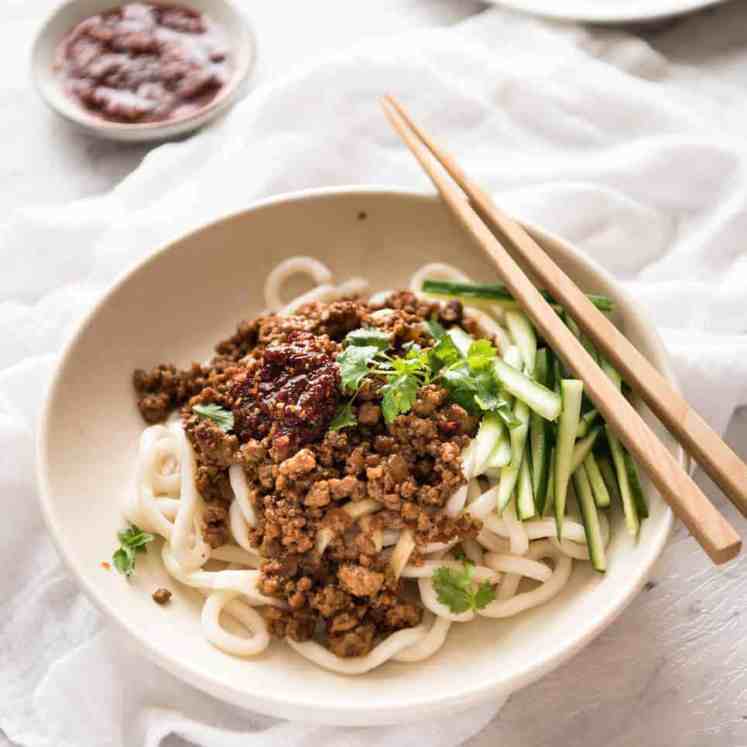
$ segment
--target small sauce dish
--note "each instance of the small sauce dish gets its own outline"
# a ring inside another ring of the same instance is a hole
[[[227,110],[239,97],[256,62],[256,38],[249,24],[237,7],[226,0],[68,0],[47,19],[37,36],[32,51],[32,76],[39,94],[56,113],[88,133],[113,140],[136,142],[160,140],[182,136],[200,127]]]

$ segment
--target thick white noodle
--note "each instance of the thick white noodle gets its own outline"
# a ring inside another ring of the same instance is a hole
[[[266,279],[264,288],[266,307],[273,312],[279,312],[285,305],[281,297],[281,289],[290,277],[297,274],[309,275],[313,280],[316,286],[329,285],[333,284],[333,275],[329,268],[317,259],[304,256],[296,256],[285,260],[274,267]],[[294,300],[297,301],[306,294]]]
[[[159,467],[159,462],[167,447],[178,468],[180,457],[179,446],[171,430],[161,424],[144,429],[140,439],[136,470],[134,490],[130,495],[125,507],[125,515],[128,520],[145,531],[170,539],[173,529],[173,521],[176,515],[173,504],[164,504],[164,499],[157,497],[155,487],[156,477]],[[181,478],[177,471],[177,482]]]
[[[460,514],[467,500],[469,485],[466,484],[461,486],[451,495],[446,504],[445,509],[445,513],[449,516],[454,517]]]
[[[477,566],[483,565],[483,550],[479,543],[476,540],[469,538],[462,540],[462,547],[467,558],[469,560]]]
[[[585,542],[576,542],[566,537],[565,526],[564,523],[564,538],[559,541],[556,536],[550,537],[550,541],[565,554],[572,558],[580,560],[589,560],[589,554],[588,547]],[[605,513],[600,511],[599,514],[599,520],[604,547],[608,545],[610,537],[610,530],[609,521]]]
[[[529,538],[523,523],[517,518],[515,500],[516,499],[512,499],[502,514],[508,533],[510,544],[511,553],[517,555],[524,556],[529,548]]]
[[[359,501],[350,501],[342,506],[342,510],[346,512],[354,521],[382,509],[382,504],[373,499],[367,498]],[[328,527],[323,527],[317,532],[316,545],[317,552],[321,556],[334,537],[334,531]]]
[[[229,507],[229,525],[233,538],[239,546],[248,552],[256,551],[250,541],[248,527],[244,515],[238,502],[234,500]]]
[[[443,559],[445,560],[426,560],[418,565],[407,565],[403,570],[401,576],[404,578],[431,578],[438,568],[445,567],[460,571],[464,570],[464,563],[461,561]],[[490,567],[480,565],[474,567],[474,580],[479,582],[488,581],[496,584],[500,577],[500,573]]]
[[[234,464],[229,467],[229,479],[231,487],[235,497],[235,502],[238,504],[246,522],[251,528],[256,527],[257,523],[256,513],[250,499],[246,475],[242,466],[238,464]]]
[[[557,528],[554,518],[524,521],[523,527],[530,541],[547,538],[557,537]],[[563,537],[573,542],[580,543],[586,543],[583,525],[571,519],[566,518],[563,524]],[[507,538],[510,536],[505,520],[493,515],[484,519],[484,526],[491,532],[501,537]]]
[[[529,591],[517,594],[511,598],[506,600],[497,599],[478,611],[481,616],[497,618],[513,616],[530,608],[544,603],[556,596],[566,584],[571,574],[573,561],[562,553],[548,541],[540,541],[532,544],[527,556],[534,561],[545,558],[552,560],[555,564],[550,578],[538,587]]]
[[[415,644],[403,650],[391,658],[395,661],[411,663],[424,660],[435,654],[443,645],[452,622],[442,617],[433,616],[433,621],[427,634]]]
[[[400,532],[400,536],[395,546],[390,559],[390,568],[395,579],[399,578],[415,548],[415,540],[411,530],[405,528]]]
[[[181,457],[180,471],[181,477],[181,488],[180,503],[169,542],[174,557],[181,568],[187,571],[201,567],[209,557],[210,546],[203,540],[200,525],[202,510],[202,499],[199,494],[195,483],[196,463],[193,450],[185,432],[180,427],[179,434]]]
[[[444,280],[454,282],[470,282],[470,278],[459,269],[449,264],[434,262],[425,265],[419,268],[411,277],[409,285],[409,290],[421,295],[423,282],[427,279],[434,280]]]
[[[361,657],[341,658],[314,641],[297,642],[290,638],[286,638],[287,642],[295,651],[319,666],[341,674],[352,675],[364,674],[391,659],[404,650],[415,645],[429,633],[422,622],[419,626],[398,631],[389,636],[375,647],[367,654]]]
[[[454,538],[446,542],[436,542],[427,544],[420,549],[421,554],[431,554],[448,550],[459,542],[459,538]]]
[[[338,285],[336,289],[339,298],[343,298],[351,296],[359,296],[368,292],[369,284],[365,278],[359,277],[354,277]]]
[[[374,305],[383,304],[394,291],[393,289],[384,289],[386,290],[379,291],[373,294],[369,298],[369,304]],[[393,310],[385,308],[375,312],[372,314],[381,316],[383,312],[387,312],[389,314],[393,313]]]
[[[187,571],[180,566],[168,545],[164,544],[162,551],[162,558],[167,572],[178,581],[188,586],[205,590],[217,590],[234,591],[242,595],[254,605],[269,605],[287,609],[287,604],[279,599],[262,594],[258,588],[260,570],[223,570],[217,571],[195,570]]]
[[[382,535],[383,535],[382,540],[383,547],[388,547],[396,545],[399,539],[400,534],[400,530],[384,529]]]
[[[491,531],[483,527],[477,536],[476,540],[481,546],[490,551],[500,553],[510,552],[510,543],[505,537],[499,536]]]
[[[265,622],[260,614],[250,606],[239,600],[240,593],[233,591],[215,591],[209,595],[202,609],[201,620],[206,637],[214,646],[227,653],[237,656],[253,656],[265,650],[269,644],[269,636]],[[221,613],[224,611],[240,622],[250,635],[245,637],[228,632],[220,623]]]
[[[495,571],[523,576],[542,582],[547,581],[551,574],[550,568],[541,562],[535,561],[525,557],[518,557],[514,555],[493,553],[488,552],[484,556],[484,560],[485,566]]]
[[[221,545],[223,546],[211,549],[210,560],[216,560],[239,566],[248,566],[252,568],[259,568],[262,562],[261,556],[255,552],[249,552],[235,545]]]
[[[491,513],[495,514],[497,507],[498,486],[496,485],[484,492],[468,505],[467,510],[469,514],[475,518],[483,520]]]

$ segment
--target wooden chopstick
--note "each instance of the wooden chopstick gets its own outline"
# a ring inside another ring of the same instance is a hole
[[[519,225],[498,210],[487,195],[469,180],[453,159],[440,148],[412,120],[392,97],[385,97],[383,107],[387,118],[429,176],[447,205],[473,238],[494,262],[501,278],[540,332],[567,366],[583,381],[586,390],[601,413],[639,463],[676,514],[716,564],[727,562],[739,553],[742,543],[735,530],[717,510],[623,395],[618,390],[560,318],[483,220],[481,216],[512,241],[516,250],[557,302],[568,310],[601,351],[622,373],[627,383],[639,393],[677,438],[683,432],[683,446],[697,458],[703,454],[711,465],[720,465],[713,473],[720,475],[737,468],[742,475],[747,468],[628,341],[589,301],[577,287]],[[747,505],[743,483],[738,490],[728,492],[742,497],[740,511]],[[463,192],[451,182],[444,170],[456,181]],[[654,387],[646,382],[649,377],[656,380]],[[724,481],[731,488],[732,480]]]

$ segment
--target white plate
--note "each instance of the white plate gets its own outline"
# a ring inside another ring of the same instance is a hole
[[[487,0],[493,3],[529,13],[556,19],[611,24],[654,21],[685,14],[724,2],[724,0]]]
[[[486,620],[453,626],[443,650],[419,664],[390,663],[364,676],[345,677],[317,668],[278,640],[259,658],[242,660],[222,653],[205,641],[200,624],[201,597],[177,585],[162,569],[158,548],[152,546],[138,562],[137,575],[130,582],[100,564],[110,558],[123,522],[121,506],[132,480],[138,438],[143,428],[131,384],[132,369],[170,360],[180,366],[208,357],[214,343],[234,330],[238,320],[257,314],[263,306],[262,284],[271,268],[281,259],[298,254],[316,255],[331,267],[339,280],[362,274],[370,279],[374,290],[405,285],[413,270],[429,261],[453,262],[474,278],[495,279],[495,271],[454,222],[449,212],[437,198],[389,189],[337,188],[275,197],[188,235],[145,260],[117,283],[88,316],[64,352],[51,385],[39,433],[39,481],[43,514],[61,555],[89,598],[152,659],[190,684],[237,705],[282,717],[358,725],[411,721],[501,697],[532,682],[564,662],[601,632],[637,594],[667,540],[673,515],[650,487],[651,517],[645,522],[637,545],[626,532],[621,514],[612,515],[614,531],[607,576],[594,575],[586,564],[578,564],[569,585],[552,602],[509,620]],[[539,230],[531,229],[537,239],[585,290],[609,294],[616,302],[618,319],[630,339],[669,379],[673,377],[663,346],[648,320],[606,273],[578,251]],[[174,590],[174,598],[166,608],[154,604],[149,594],[160,585]],[[674,450],[673,440],[657,428],[665,443]],[[610,672],[610,687],[616,687],[614,672]]]
[[[57,48],[67,33],[84,19],[126,3],[115,0],[69,0],[53,12],[40,29],[32,49],[32,76],[37,90],[47,104],[57,113],[78,127],[91,134],[113,140],[135,142],[161,140],[184,135],[204,125],[227,110],[238,98],[256,63],[256,40],[253,30],[241,11],[229,0],[187,0],[184,4],[207,15],[220,26],[228,38],[233,70],[231,78],[211,102],[191,115],[172,121],[128,124],[108,121],[89,112],[76,100],[65,92],[53,67]],[[156,3],[160,0],[147,0]]]

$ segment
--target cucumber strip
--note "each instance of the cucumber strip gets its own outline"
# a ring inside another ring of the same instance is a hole
[[[646,498],[642,488],[636,463],[627,450],[623,448],[623,452],[628,480],[634,503],[639,517],[642,519],[648,518],[649,514]]]
[[[496,377],[507,391],[547,420],[554,420],[560,415],[561,407],[561,398],[554,392],[525,375],[500,359],[496,359],[493,364]]]
[[[539,513],[544,504],[550,468],[550,454],[552,443],[551,426],[538,413],[532,412],[530,418],[530,445],[532,480],[532,486]],[[542,349],[536,354],[535,371],[535,378],[540,384],[547,385],[550,363],[550,357],[547,349]]]
[[[554,506],[554,483],[555,461],[555,447],[552,448],[550,458],[550,470],[548,478],[547,489],[544,499],[544,505],[538,505],[538,509],[543,516],[548,516],[551,510]],[[538,501],[539,504],[542,501]]]
[[[561,383],[562,409],[560,417],[556,447],[556,453],[554,493],[555,515],[557,527],[558,539],[562,539],[562,525],[565,512],[568,486],[572,471],[571,467],[574,453],[575,437],[578,426],[583,390],[583,384],[580,380],[564,379]]]
[[[599,572],[605,572],[607,567],[606,556],[601,528],[591,485],[585,468],[582,464],[573,474],[574,486],[583,524],[592,567]]]
[[[574,335],[582,344],[585,349],[596,362],[599,363],[599,355],[593,343],[586,335],[582,333],[576,321],[569,315],[567,311],[563,311],[563,319],[565,323]]]
[[[454,326],[447,330],[447,333],[461,354],[466,358],[470,347],[474,341],[474,338],[461,328],[457,326]]]
[[[603,478],[608,491],[612,499],[621,502],[621,497],[619,492],[615,470],[610,460],[607,456],[597,457],[596,461]]]
[[[537,513],[531,480],[528,452],[525,452],[519,472],[517,499],[516,504],[518,517],[522,520],[526,520],[534,517]]]
[[[589,480],[596,505],[600,508],[605,508],[609,506],[611,501],[609,492],[606,486],[601,472],[594,455],[591,451],[587,456],[582,465],[585,470]]]
[[[511,449],[511,461],[501,469],[497,501],[498,512],[501,513],[509,502],[512,496],[518,480],[521,464],[523,459],[528,430],[529,410],[526,404],[517,399],[514,410],[515,417],[519,420],[520,425],[510,431]]]
[[[509,302],[513,308],[518,308],[518,304],[513,298],[506,286],[502,283],[480,284],[434,280],[424,280],[421,291],[439,295],[458,296],[470,298],[480,298],[500,302]],[[587,294],[587,296],[596,307],[604,311],[611,311],[615,306],[609,297],[597,294]],[[543,291],[545,298],[552,302],[552,298],[547,292]]]
[[[524,313],[520,311],[508,311],[505,316],[506,325],[514,343],[519,349],[522,355],[526,371],[532,374],[535,370],[535,364],[537,349],[537,341],[535,332],[531,323]]]
[[[582,464],[586,457],[591,451],[597,438],[601,431],[601,426],[594,429],[584,438],[575,443],[572,454],[571,469],[572,474]]]
[[[500,437],[488,459],[487,463],[485,466],[485,472],[489,472],[503,467],[511,461],[511,445],[510,440],[506,433],[506,429],[503,429]]]
[[[503,361],[511,367],[520,371],[522,366],[522,357],[519,348],[512,344],[506,351],[503,356]]]
[[[587,435],[591,426],[598,416],[599,414],[596,409],[591,409],[582,415],[580,420],[579,427],[576,435],[577,439],[582,438]]]
[[[488,413],[482,419],[477,433],[473,442],[473,451],[471,455],[472,465],[468,477],[473,477],[483,473],[488,463],[490,457],[504,434],[504,428],[502,422],[496,414]]]
[[[609,426],[605,426],[606,433],[617,477],[617,482],[620,493],[626,525],[630,534],[637,538],[640,527],[640,520],[630,487],[625,462],[623,448],[616,436],[611,430]]]

